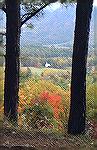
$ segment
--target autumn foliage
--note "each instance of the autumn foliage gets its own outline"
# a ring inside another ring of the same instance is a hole
[[[43,101],[48,101],[48,103],[52,106],[54,113],[54,117],[56,118],[60,117],[59,116],[60,109],[59,106],[61,106],[62,101],[62,97],[59,95],[55,93],[50,93],[47,91],[45,91],[41,93],[40,96],[40,100]]]
[[[19,117],[21,117],[25,111],[26,109],[29,110],[28,108],[33,108],[33,106],[38,105],[42,105],[44,108],[46,104],[47,105],[46,109],[48,109],[45,111],[49,112],[49,108],[51,108],[53,112],[53,119],[57,119],[56,120],[61,122],[60,119],[60,112],[64,114],[69,113],[69,104],[70,92],[68,91],[63,90],[61,87],[56,85],[49,81],[43,80],[38,80],[37,82],[34,80],[29,80],[21,85],[19,93],[20,100],[18,110],[19,113]],[[68,115],[67,116],[64,115],[66,118]],[[31,119],[31,116],[30,117]]]

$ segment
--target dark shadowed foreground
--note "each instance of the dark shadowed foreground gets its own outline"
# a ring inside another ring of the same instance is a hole
[[[39,131],[26,131],[18,130],[11,128],[6,128],[2,127],[4,128],[0,129],[0,150],[79,150],[97,150],[97,142],[94,142],[94,140],[91,140],[88,135],[81,135],[78,137],[77,135],[76,137],[65,134],[54,133],[48,132],[44,132],[46,133]]]

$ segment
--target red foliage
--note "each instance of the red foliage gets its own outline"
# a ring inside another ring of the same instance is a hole
[[[41,93],[40,96],[40,100],[43,101],[47,101],[49,97],[49,92],[47,91],[45,91]]]
[[[44,91],[44,92],[40,94],[40,100],[43,101],[48,101],[48,102],[52,107],[54,112],[54,116],[55,118],[59,118],[59,108],[62,100],[61,96],[55,93],[49,93],[48,91]]]

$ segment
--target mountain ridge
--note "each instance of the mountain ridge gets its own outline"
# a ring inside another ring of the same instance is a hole
[[[34,45],[49,46],[53,45],[59,47],[57,46],[66,47],[71,47],[73,46],[74,34],[75,23],[76,11],[76,5],[68,5],[68,7],[66,7],[62,5],[59,5],[61,6],[53,10],[54,9],[50,9],[50,7],[45,8],[43,16],[39,17],[40,18],[34,17],[27,22],[29,25],[29,23],[33,24],[34,28],[27,28],[25,23],[25,26],[24,24],[21,30],[21,46],[30,45]],[[94,21],[93,14],[92,12],[91,29],[90,34],[89,47],[94,47]],[[6,23],[5,22],[5,16],[0,10],[0,14],[3,14],[4,20],[0,20],[0,24],[1,28],[5,27]]]
[[[64,47],[72,47],[73,43],[74,35],[75,22],[76,10],[76,5],[71,5],[67,7],[65,7],[61,6],[55,10],[51,12],[45,9],[44,12],[44,16],[40,18],[33,18],[30,20],[28,21],[33,24],[34,24],[34,29],[22,28],[21,40],[21,44],[24,45],[25,45],[28,43],[34,45],[32,44],[40,45],[44,45],[48,46],[53,45],[58,45],[58,44],[63,46],[64,44]],[[93,47],[94,45],[94,28],[93,16],[92,14],[91,27],[90,36],[89,47]],[[26,38],[24,40],[24,37],[28,37]]]

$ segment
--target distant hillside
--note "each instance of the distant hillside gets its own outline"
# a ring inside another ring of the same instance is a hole
[[[44,11],[44,15],[40,18],[35,18],[35,17],[28,22],[32,23],[34,25],[34,29],[22,28],[21,40],[21,44],[24,45],[32,44],[45,45],[57,45],[67,47],[72,47],[73,39],[74,30],[75,22],[76,7],[75,5],[71,5],[67,7],[61,6],[55,10],[51,11],[46,9]],[[92,17],[91,25],[90,42],[90,46],[93,46],[94,42],[94,34],[93,23],[93,19]]]
[[[33,24],[34,28],[27,28],[25,24],[22,28],[21,37],[21,44],[22,46],[33,45],[46,45],[44,46],[54,45],[60,47],[72,47],[73,41],[74,30],[75,22],[76,6],[74,5],[68,5],[68,7],[61,5],[62,6],[55,8],[57,9],[48,8],[48,6],[45,10],[44,8],[44,12],[43,16],[39,17],[40,18],[34,17],[28,21],[28,22]],[[90,41],[90,47],[93,47],[94,43],[94,35],[93,20],[93,16],[92,19],[91,24]],[[0,9],[0,27],[1,29],[6,26],[5,19],[5,15]],[[3,17],[3,21],[2,19]]]
[[[35,57],[39,58],[37,57],[46,58],[61,57],[72,57],[72,49],[68,48],[56,48],[53,46],[49,47],[41,46],[43,47],[39,46],[31,45],[28,46],[29,45],[26,46],[21,48],[21,55],[24,56]]]

